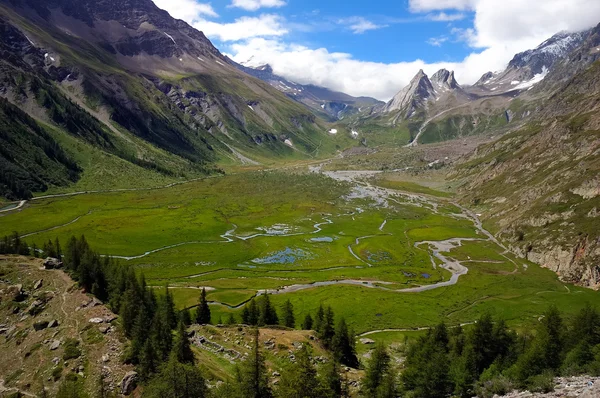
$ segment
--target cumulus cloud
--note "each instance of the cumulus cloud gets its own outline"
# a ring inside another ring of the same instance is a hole
[[[193,23],[195,28],[204,32],[209,38],[216,39],[223,42],[236,41],[258,37],[273,37],[285,35],[288,31],[285,26],[285,19],[279,15],[271,14],[263,14],[257,17],[251,17],[245,16],[237,19],[233,22],[229,23],[219,23],[202,19]]]
[[[168,11],[172,17],[190,22],[197,19],[201,16],[214,17],[218,17],[218,15],[213,8],[210,3],[201,3],[194,0],[154,0],[154,3],[160,8]]]
[[[236,62],[244,62],[251,60],[250,66],[257,66],[268,63],[273,67],[275,73],[302,84],[316,84],[356,96],[367,95],[383,100],[388,100],[410,81],[420,68],[430,75],[442,68],[455,70],[459,82],[474,82],[487,70],[481,71],[480,65],[490,66],[492,70],[503,68],[504,62],[498,60],[498,50],[492,49],[470,55],[460,62],[449,62],[429,63],[419,60],[389,64],[356,60],[349,53],[331,52],[324,48],[313,49],[305,46],[290,44],[278,39],[255,38],[247,41],[233,44],[228,47],[228,51]]]
[[[233,0],[230,6],[233,7],[240,8],[244,9],[248,11],[255,11],[261,8],[275,8],[284,6],[287,3],[283,0]]]
[[[337,22],[342,25],[347,25],[350,30],[355,34],[361,34],[366,32],[366,31],[379,29],[387,27],[387,25],[382,25],[376,24],[362,17],[355,16],[355,17],[341,19]]]
[[[536,46],[559,31],[578,31],[591,27],[600,21],[600,0],[545,0],[542,6],[537,1],[503,0],[500,7],[497,0],[409,0],[409,10],[414,13],[414,20],[455,21],[467,15],[473,16],[473,26],[464,28],[448,26],[448,33],[428,40],[429,44],[438,46],[449,40],[462,41],[472,49],[471,54],[456,62],[441,62],[427,63],[421,60],[388,64],[360,60],[347,53],[332,52],[325,48],[311,48],[293,43],[286,34],[299,29],[279,15],[265,14],[254,17],[245,16],[232,22],[222,24],[206,20],[211,14],[206,8],[198,7],[189,11],[176,6],[186,3],[206,6],[193,0],[154,0],[174,14],[180,10],[180,17],[191,23],[209,37],[226,43],[224,48],[235,61],[242,62],[251,59],[256,65],[270,63],[276,73],[296,82],[321,85],[353,95],[368,95],[386,101],[409,82],[420,68],[430,75],[441,68],[454,70],[458,81],[462,84],[473,84],[484,72],[502,70],[516,53]],[[347,20],[345,25],[355,33],[361,33],[380,26],[364,18],[356,17],[353,21]],[[252,8],[283,2],[282,0],[232,0]]]

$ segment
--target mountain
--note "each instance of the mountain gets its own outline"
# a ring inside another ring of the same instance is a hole
[[[323,122],[304,107],[269,85],[234,68],[202,33],[155,6],[151,0],[81,0],[3,0],[0,4],[0,52],[0,95],[12,105],[20,108],[51,137],[45,140],[52,145],[61,137],[62,142],[57,144],[67,157],[77,157],[78,152],[72,145],[84,145],[96,156],[102,153],[124,160],[135,174],[154,174],[160,179],[184,178],[214,172],[217,164],[253,163],[278,159],[308,157],[317,150],[324,152],[335,150],[335,145]],[[20,172],[15,169],[15,160],[3,153],[0,175],[23,175],[21,180],[26,186],[10,188],[12,197],[23,196],[15,192],[36,191],[54,185],[69,185],[79,178],[86,180],[91,171],[79,164],[69,170],[83,169],[80,178],[78,170],[67,177],[53,178],[37,173],[36,181],[22,173],[32,168],[19,161]],[[54,161],[51,154],[42,154],[37,164],[48,164],[54,176],[63,175],[64,164]],[[14,142],[17,133],[5,126],[1,135]],[[23,145],[12,146],[11,155],[24,158]],[[5,182],[13,177],[1,177],[2,192],[9,191]],[[22,123],[11,112],[9,124]],[[34,140],[34,128],[29,128],[27,140]]]
[[[303,104],[317,114],[331,120],[340,120],[347,116],[360,112],[364,110],[383,105],[381,101],[368,97],[354,97],[344,93],[334,91],[327,88],[310,84],[306,85],[296,83],[288,80],[281,76],[274,74],[271,66],[267,64],[253,68],[228,60],[231,64],[246,73],[262,80],[284,93],[289,97]]]
[[[421,69],[408,85],[399,92],[381,109],[381,113],[398,113],[394,120],[394,124],[401,119],[409,119],[418,115],[423,115],[428,113],[432,109],[440,109],[453,107],[460,103],[471,100],[470,96],[465,92],[455,79],[453,71],[449,71],[444,68],[432,75],[431,80]]]
[[[383,109],[383,112],[387,113],[395,111],[403,111],[406,118],[409,118],[417,109],[426,107],[427,103],[431,98],[435,98],[435,92],[432,83],[424,72],[420,70],[406,87],[399,92],[387,103]]]
[[[497,140],[481,147],[458,167],[455,177],[463,181],[463,199],[481,213],[484,220],[495,227],[497,237],[510,244],[512,250],[531,260],[557,272],[563,280],[596,288],[600,286],[600,177],[600,62],[596,60],[565,81],[539,105],[539,110],[530,117],[528,121]],[[565,65],[571,60],[581,60],[580,53],[589,54],[589,49],[578,48],[565,59]],[[597,54],[591,54],[588,59],[597,59]]]
[[[557,63],[569,55],[572,51],[581,46],[586,39],[591,35],[592,30],[588,30],[581,32],[560,32],[542,43],[537,47],[515,55],[504,71],[497,73],[489,72],[483,75],[473,86],[474,92],[482,94],[478,89],[488,92],[494,92],[499,93],[514,90],[524,90],[529,89],[542,80],[554,67]]]

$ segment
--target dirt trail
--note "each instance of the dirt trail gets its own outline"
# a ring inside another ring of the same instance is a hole
[[[418,140],[420,137],[424,132],[426,128],[432,121],[441,116],[451,111],[455,110],[459,108],[464,107],[464,105],[448,109],[437,114],[426,120],[420,128],[417,134],[413,140],[408,144],[404,146],[407,147],[416,147],[418,144]]]

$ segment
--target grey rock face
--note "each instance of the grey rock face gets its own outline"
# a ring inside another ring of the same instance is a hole
[[[130,395],[133,391],[137,385],[138,377],[138,373],[134,371],[129,371],[131,372],[127,372],[121,381],[120,385],[121,387],[121,394],[126,395]]]

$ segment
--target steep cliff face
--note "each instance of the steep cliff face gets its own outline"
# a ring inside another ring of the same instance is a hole
[[[555,271],[565,280],[592,287],[600,287],[600,79],[600,62],[596,62],[568,80],[545,103],[531,122],[507,134],[497,141],[480,148],[474,155],[457,168],[457,176],[464,178],[463,199],[475,205],[486,221],[495,227],[498,236],[508,242],[513,249],[522,255]]]

